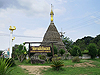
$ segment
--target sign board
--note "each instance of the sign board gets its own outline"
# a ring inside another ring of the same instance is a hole
[[[49,46],[31,46],[30,51],[30,53],[51,53],[51,47]]]

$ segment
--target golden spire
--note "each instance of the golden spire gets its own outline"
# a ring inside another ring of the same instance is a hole
[[[52,8],[53,7],[51,3],[51,13],[50,11],[51,18],[51,22],[53,22],[53,16],[54,14]]]

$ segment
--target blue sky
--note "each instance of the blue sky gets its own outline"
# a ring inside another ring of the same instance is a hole
[[[8,48],[9,48],[10,44],[10,35],[9,26],[16,26],[16,30],[13,33],[13,37],[15,37],[15,40],[13,41],[13,45],[18,44],[22,44],[23,42],[30,41],[42,41],[43,39],[43,37],[50,23],[50,16],[51,4],[53,5],[54,17],[54,23],[60,33],[62,27],[62,31],[65,32],[64,36],[66,36],[75,41],[84,37],[85,36],[90,36],[95,37],[95,36],[100,34],[100,0],[0,0],[0,50],[4,50]],[[23,37],[25,36],[30,36],[28,37]],[[30,37],[31,36],[33,37]]]

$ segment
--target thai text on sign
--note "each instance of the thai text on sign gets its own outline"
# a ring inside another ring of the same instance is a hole
[[[31,46],[30,54],[31,53],[51,53],[51,47],[49,46]]]

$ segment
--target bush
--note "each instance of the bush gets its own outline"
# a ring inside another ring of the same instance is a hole
[[[55,54],[53,58],[52,57],[52,61],[56,60],[60,60],[62,58],[57,56],[59,55]]]
[[[87,50],[82,51],[83,54],[88,54],[89,51]]]
[[[67,59],[70,54],[69,52],[68,52],[65,57],[65,60],[67,60]]]
[[[45,60],[46,58],[46,56],[44,55],[39,55],[39,57],[40,59]]]
[[[10,67],[15,66],[15,62],[14,62],[13,58],[7,58],[6,61],[9,67],[10,66],[12,66]]]
[[[53,46],[54,50],[54,54],[57,54],[57,50],[56,46]],[[51,49],[51,53],[47,53],[47,56],[50,56],[48,57],[53,56],[52,53],[52,47]]]
[[[25,62],[27,63],[31,63],[31,59],[26,59]]]
[[[60,67],[64,66],[63,62],[60,60],[61,58],[57,56],[59,55],[54,55],[54,58],[52,58],[52,65],[49,65],[58,71],[60,68]]]
[[[63,62],[60,60],[53,60],[52,63],[52,65],[49,65],[54,68],[58,71],[60,68],[60,67],[64,66]]]
[[[65,52],[65,50],[64,49],[60,49],[59,52],[61,55],[62,57]]]
[[[99,48],[98,53],[99,59],[100,57],[100,50]]]
[[[10,69],[9,71],[9,67],[10,68],[12,64],[11,64],[10,60],[8,60],[1,58],[0,61],[0,75],[7,75],[14,69]]]
[[[75,56],[72,60],[72,62],[80,62],[80,60],[78,56],[76,58]]]
[[[75,46],[74,46],[71,52],[71,55],[74,56],[82,56],[82,54],[80,48],[81,47]]]
[[[95,44],[94,43],[90,43],[88,47],[89,53],[89,54],[93,60],[96,56],[97,54],[97,49]]]

